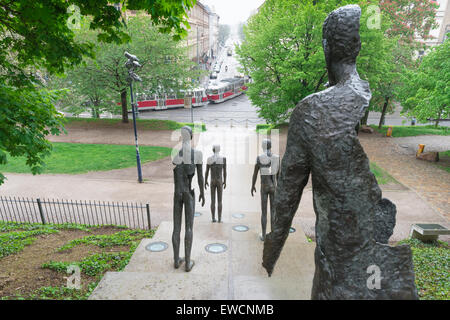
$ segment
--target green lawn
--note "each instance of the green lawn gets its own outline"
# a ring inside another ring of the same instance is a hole
[[[450,248],[448,243],[440,241],[429,243],[424,243],[416,239],[410,239],[399,242],[399,244],[410,244],[412,251],[416,285],[420,299],[427,300],[450,300]]]
[[[199,132],[206,131],[206,125],[203,123],[201,124],[183,123],[170,120],[146,119],[137,119],[137,125],[138,129],[147,130],[153,130],[157,131],[162,130],[169,130],[171,131],[179,129],[185,126],[189,126],[195,129],[194,132]],[[128,124],[123,124],[121,119],[106,119],[86,118],[66,117],[66,125],[90,126],[111,127],[119,126]],[[130,118],[128,125],[132,126],[132,118]]]
[[[390,183],[397,183],[397,181],[384,170],[375,163],[371,162],[370,165],[370,169],[371,171],[375,176],[379,185],[382,185]]]
[[[449,166],[450,160],[450,150],[447,151],[439,153],[440,158],[440,162],[437,162],[436,165],[444,170],[445,170],[450,173],[450,164]]]
[[[393,137],[404,137],[424,135],[450,135],[450,128],[446,127],[440,126],[436,128],[436,127],[432,125],[426,126],[393,126]],[[381,134],[386,135],[389,126],[384,126],[379,130],[377,125],[371,125],[372,128],[378,132],[383,133]]]
[[[43,173],[58,174],[78,174],[93,171],[105,171],[136,166],[136,155],[135,146],[125,145],[80,144],[68,143],[53,143],[53,150],[50,156],[44,160],[46,164]],[[149,162],[164,158],[171,155],[171,148],[148,146],[140,146],[141,163]],[[25,159],[21,157],[16,158],[8,157],[8,164],[0,166],[0,172],[21,173],[30,173],[30,169],[25,163]]]

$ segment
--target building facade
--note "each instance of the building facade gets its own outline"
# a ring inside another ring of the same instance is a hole
[[[209,55],[211,60],[213,60],[217,57],[219,49],[219,23],[220,17],[212,10],[208,7],[206,6],[207,9],[209,13]]]
[[[209,52],[210,52],[209,39],[210,35],[209,18],[209,13],[206,7],[199,1],[197,1],[194,7],[188,11],[188,20],[190,27],[188,31],[188,36],[185,41],[189,58],[193,61],[199,63],[203,69],[207,69],[208,63],[210,59]]]
[[[437,11],[436,17],[436,21],[439,26],[435,29],[431,30],[430,35],[434,38],[427,41],[427,45],[433,46],[441,44],[444,40],[450,37],[450,11],[449,0],[437,0],[440,7]]]

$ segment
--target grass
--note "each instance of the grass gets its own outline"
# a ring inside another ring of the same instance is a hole
[[[379,185],[383,185],[391,183],[397,183],[397,182],[393,177],[389,175],[389,173],[377,165],[376,163],[372,162],[370,164],[370,169],[373,174],[374,174]]]
[[[57,233],[61,230],[75,230],[90,231],[89,227],[83,225],[71,224],[63,224],[59,225],[51,224],[24,223],[8,222],[0,221],[0,258],[1,258],[20,252],[27,246],[33,244],[33,243],[39,235],[45,235]]]
[[[439,152],[440,162],[437,162],[436,164],[439,168],[444,170],[450,173],[450,150],[443,152]],[[446,164],[443,164],[444,163]]]
[[[436,127],[432,125],[425,126],[393,126],[393,132],[392,137],[406,137],[424,135],[441,135],[445,136],[450,135],[450,128],[441,126]],[[377,125],[371,125],[372,128],[381,134],[386,135],[389,126],[384,126],[379,130]]]
[[[105,171],[132,167],[136,165],[136,157],[135,146],[123,145],[82,144],[68,143],[53,143],[53,150],[50,156],[44,160],[45,166],[42,173],[59,174],[75,174],[86,173],[92,171]],[[164,158],[171,155],[171,148],[148,146],[140,146],[140,154],[142,163],[149,162]],[[0,166],[0,172],[25,173],[30,173],[30,168],[26,165],[25,158],[21,157],[14,158],[8,156],[8,164]]]
[[[281,129],[285,127],[287,128],[289,124],[287,123],[281,123],[279,124],[257,124],[256,127],[256,132],[260,134],[267,134],[267,135],[271,134],[271,130],[276,129]]]
[[[410,239],[399,242],[399,244],[409,244],[412,250],[416,285],[420,299],[427,300],[450,300],[450,248],[448,243],[440,241],[429,243],[424,243],[417,239]]]
[[[169,130],[171,131],[179,129],[185,126],[189,126],[194,129],[194,132],[202,132],[206,131],[206,125],[203,123],[196,124],[190,123],[183,123],[170,120],[148,119],[137,119],[137,125],[138,129],[145,130],[153,130],[157,131],[162,130]],[[71,125],[89,127],[97,126],[106,127],[115,127],[123,125],[132,125],[132,120],[130,119],[128,124],[123,124],[121,119],[108,119],[86,118],[66,117],[66,125]]]
[[[140,241],[144,238],[152,238],[156,230],[134,230],[121,226],[112,226],[118,230],[111,234],[89,235],[68,242],[59,248],[48,248],[47,251],[56,249],[62,255],[77,246],[95,246],[99,248],[121,248],[120,252],[104,251],[92,254],[91,249],[87,248],[79,261],[49,261],[41,265],[41,269],[49,269],[61,274],[61,279],[67,275],[67,267],[75,265],[80,268],[83,284],[80,290],[67,288],[65,285],[41,287],[34,291],[0,298],[0,300],[8,300],[12,299],[21,300],[86,300],[95,288],[103,276],[107,271],[122,271],[129,262]],[[36,240],[36,236],[42,234],[58,233],[62,230],[81,230],[88,233],[100,227],[92,227],[76,224],[52,225],[45,225],[33,223],[17,223],[0,221],[0,258],[13,254],[18,254],[25,246],[30,245]]]

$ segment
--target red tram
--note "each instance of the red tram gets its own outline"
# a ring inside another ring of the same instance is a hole
[[[219,82],[208,88],[206,92],[207,94],[208,100],[214,103],[220,103],[236,97],[240,95],[248,89],[247,85],[249,81],[249,78],[245,77],[246,78],[241,77],[235,78],[224,79]]]
[[[183,93],[176,95],[176,94],[154,95],[156,94],[150,95],[138,94],[138,110],[162,110],[174,108],[183,108],[185,104]],[[204,88],[197,88],[192,91],[192,107],[200,107],[205,105],[209,102]]]

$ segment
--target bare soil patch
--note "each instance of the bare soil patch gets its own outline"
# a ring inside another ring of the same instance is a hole
[[[64,286],[67,282],[67,278],[62,274],[52,270],[40,268],[42,264],[51,261],[59,261],[64,262],[79,261],[86,257],[96,253],[128,250],[128,247],[101,248],[94,246],[81,245],[63,252],[58,252],[57,249],[72,240],[91,235],[104,235],[116,233],[121,230],[113,227],[101,227],[103,228],[93,229],[89,232],[77,230],[62,230],[58,233],[38,236],[35,242],[31,245],[25,247],[23,251],[0,259],[0,297],[13,296],[17,295],[28,296],[41,287],[54,286]],[[82,274],[81,283],[83,287],[96,279]]]

